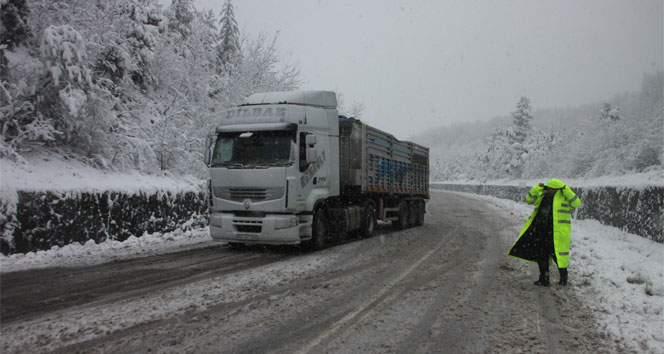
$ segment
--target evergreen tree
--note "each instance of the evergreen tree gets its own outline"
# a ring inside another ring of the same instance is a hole
[[[26,0],[6,0],[0,8],[0,44],[5,44],[11,49],[25,41],[31,36],[31,32],[27,22],[29,14],[29,9],[26,3]]]
[[[193,4],[193,0],[172,0],[171,9],[170,7],[171,12],[168,25],[171,32],[178,32],[184,40],[192,33],[192,23],[195,17],[195,9]]]
[[[239,56],[241,52],[239,34],[237,23],[234,17],[234,12],[231,0],[226,0],[221,12],[220,25],[220,41],[217,47],[217,56],[219,63],[219,67],[222,67]]]
[[[532,124],[533,118],[532,113],[532,109],[530,105],[530,100],[526,97],[521,97],[517,105],[517,109],[512,113],[513,121],[512,125],[513,127],[510,141],[512,144],[516,143],[523,144],[525,141],[532,131]]]

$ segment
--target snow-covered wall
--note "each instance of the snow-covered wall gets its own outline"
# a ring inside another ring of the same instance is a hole
[[[616,227],[628,232],[639,235],[657,242],[664,243],[664,186],[646,186],[637,188],[604,186],[572,188],[582,200],[582,206],[575,211],[575,217],[579,219],[595,219],[604,224]],[[430,188],[493,196],[525,203],[525,196],[531,187],[525,187],[505,185],[479,185],[461,184],[431,183]]]
[[[75,242],[84,243],[91,239],[97,242],[112,239],[122,241],[133,235],[139,237],[145,233],[167,232],[180,228],[205,226],[207,208],[204,193],[191,191],[167,192],[163,191],[141,192],[78,192],[16,191],[17,199],[12,209],[13,215],[0,219],[0,245],[3,255],[48,249],[55,245],[62,246]]]

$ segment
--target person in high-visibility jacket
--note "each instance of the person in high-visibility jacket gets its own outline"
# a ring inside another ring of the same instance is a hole
[[[581,205],[581,200],[574,192],[559,179],[552,179],[544,184],[540,183],[532,187],[526,197],[528,203],[533,204],[535,208],[521,230],[518,238],[509,251],[507,255],[520,259],[538,264],[540,275],[534,285],[543,286],[549,286],[549,265],[551,260],[555,261],[559,269],[560,279],[558,284],[567,285],[568,275],[567,268],[569,263],[571,232],[571,216],[573,209]]]

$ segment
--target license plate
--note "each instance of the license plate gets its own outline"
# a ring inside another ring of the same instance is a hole
[[[235,236],[237,240],[246,241],[254,241],[258,240],[258,235],[246,234],[239,234]]]

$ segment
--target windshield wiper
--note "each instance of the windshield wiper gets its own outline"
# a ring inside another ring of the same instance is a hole
[[[283,162],[274,162],[269,164],[269,166],[273,166],[282,167],[288,166],[292,164],[292,162],[285,162],[281,161]]]
[[[266,169],[270,167],[284,167],[290,165],[290,162],[273,162],[271,163],[263,164],[251,166],[248,166],[248,167],[256,169]]]
[[[239,169],[244,168],[244,165],[240,163],[232,163],[227,162],[223,163],[214,165],[214,167],[226,167],[232,169]]]

